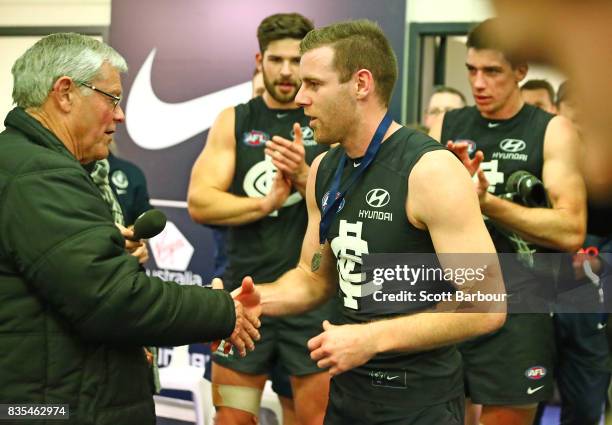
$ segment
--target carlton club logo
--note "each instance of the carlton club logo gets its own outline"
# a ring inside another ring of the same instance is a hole
[[[254,198],[258,198],[265,197],[271,190],[277,169],[272,163],[270,157],[266,156],[264,160],[259,162],[252,166],[246,174],[243,183],[243,189],[248,196]],[[299,192],[294,191],[287,199],[283,205],[283,207],[289,207],[299,202],[303,199]],[[277,216],[279,212],[275,211],[270,214],[270,216]]]
[[[380,188],[376,188],[369,191],[366,195],[366,200],[367,204],[374,208],[380,208],[385,206],[389,203],[390,199],[390,195],[388,191],[384,189]]]
[[[505,139],[501,141],[499,146],[503,151],[511,153],[517,153],[522,151],[526,148],[526,144],[523,140],[515,139]]]
[[[113,183],[118,190],[118,194],[123,194],[129,185],[129,181],[127,175],[121,170],[117,170],[112,173],[111,178],[112,183]]]

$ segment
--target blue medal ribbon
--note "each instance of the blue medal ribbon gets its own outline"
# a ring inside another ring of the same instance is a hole
[[[347,157],[345,152],[338,165],[328,192],[328,199],[327,206],[323,206],[322,210],[319,232],[319,238],[321,246],[325,243],[328,234],[334,217],[346,193],[371,164],[378,152],[384,136],[392,123],[392,119],[388,112],[387,112],[380,123],[368,147],[364,158],[351,175],[345,184],[343,189],[339,191],[341,177],[346,163]]]

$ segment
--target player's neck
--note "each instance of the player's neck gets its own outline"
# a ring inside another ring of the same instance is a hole
[[[502,107],[495,111],[489,112],[481,112],[482,118],[493,120],[507,120],[513,117],[523,108],[524,104],[520,91],[516,89],[512,94],[507,101]]]
[[[367,112],[363,115],[363,119],[356,119],[356,125],[352,126],[353,129],[341,143],[348,157],[352,159],[364,156],[373,137],[387,110],[385,109],[380,109],[375,111]],[[402,126],[393,121],[383,138],[383,142],[392,134]]]
[[[262,96],[264,101],[264,102],[268,108],[273,109],[288,110],[292,109],[296,109],[299,107],[294,100],[290,102],[282,103],[275,99],[265,90]]]

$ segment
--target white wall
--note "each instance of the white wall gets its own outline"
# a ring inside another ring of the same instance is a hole
[[[17,26],[109,26],[110,20],[111,0],[0,0],[0,26],[6,27]]]
[[[406,19],[407,23],[414,22],[470,22],[483,20],[494,15],[493,10],[488,0],[407,0],[407,14]]]
[[[547,66],[530,64],[528,73],[526,77],[521,84],[531,79],[544,79],[551,83],[556,92],[559,86],[566,78],[562,73],[555,69]]]
[[[406,35],[405,65],[403,75],[404,87],[408,87],[408,72],[412,72],[411,65],[408,61],[409,32],[408,28],[411,23],[470,22],[477,22],[495,16],[495,12],[489,0],[407,0],[406,17],[407,30]],[[465,71],[464,60],[465,49],[460,39],[452,39],[448,46],[447,67],[447,84],[458,88],[471,100],[470,92]],[[564,80],[563,76],[555,70],[547,67],[531,65],[530,70],[525,80],[538,78],[547,79],[557,89],[559,84]],[[404,92],[402,97],[403,111],[403,119],[405,123],[407,112],[407,92]]]
[[[488,18],[494,16],[494,12],[490,4],[489,0],[407,0],[406,15],[406,27],[407,25],[404,59],[405,66],[402,77],[404,83],[404,87],[408,88],[408,73],[412,69],[408,59],[408,48],[410,44],[408,27],[411,23],[468,22],[473,22],[483,20]],[[407,91],[406,89],[402,95],[402,121],[406,123],[407,113],[407,104],[408,100]]]
[[[0,0],[0,27],[11,28],[15,27],[90,26],[101,26],[106,27],[110,25],[111,9],[111,0]],[[38,40],[40,36],[0,36],[0,132],[4,129],[3,121],[5,116],[12,107],[12,76],[10,71],[14,62],[24,51]]]

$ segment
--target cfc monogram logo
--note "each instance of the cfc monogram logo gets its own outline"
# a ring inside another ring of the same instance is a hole
[[[498,171],[499,161],[497,159],[487,162],[482,162],[481,167],[489,184],[488,191],[494,194],[496,185],[499,184],[504,183],[504,176],[503,172]],[[475,183],[478,183],[478,176],[476,172],[472,177],[472,178]]]
[[[259,162],[252,166],[246,174],[243,183],[243,189],[248,196],[254,198],[258,198],[266,196],[270,191],[273,185],[274,177],[277,171],[275,166],[272,163],[270,157],[266,156],[265,160]],[[284,208],[295,204],[302,200],[300,193],[296,191],[289,196],[283,205]],[[274,217],[278,216],[278,212],[276,211],[269,215]]]
[[[339,235],[331,241],[331,247],[337,259],[337,266],[339,277],[340,288],[344,295],[344,306],[351,309],[357,310],[359,307],[356,298],[360,298],[369,294],[363,293],[366,288],[361,284],[365,279],[365,273],[361,273],[362,260],[362,256],[369,253],[367,241],[362,239],[362,222],[350,223],[345,220],[340,220]]]

